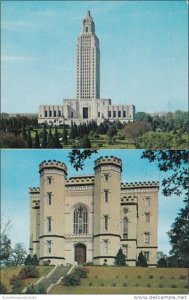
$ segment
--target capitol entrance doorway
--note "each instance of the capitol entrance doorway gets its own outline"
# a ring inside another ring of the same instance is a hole
[[[76,260],[78,264],[82,264],[86,262],[86,246],[84,244],[78,243],[80,244],[76,244],[75,247],[75,262]]]

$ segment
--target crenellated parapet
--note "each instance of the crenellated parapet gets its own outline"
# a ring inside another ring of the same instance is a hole
[[[88,175],[84,176],[77,176],[71,177],[67,180],[66,181],[65,185],[68,186],[73,185],[71,186],[76,185],[93,185],[94,183],[94,176]]]
[[[137,182],[125,183],[121,183],[121,189],[126,189],[141,188],[150,188],[148,187],[155,188],[159,188],[159,182],[157,181],[158,182],[154,181],[145,181],[143,182]]]
[[[32,194],[38,193],[36,194],[40,193],[40,187],[30,187],[29,189],[29,193]]]
[[[50,160],[46,161],[43,161],[39,166],[39,173],[40,173],[45,170],[48,169],[48,170],[50,169],[54,169],[59,171],[63,171],[66,176],[67,174],[67,169],[66,165],[62,162],[54,160]]]
[[[108,166],[112,165],[117,167],[121,169],[122,171],[122,163],[121,159],[118,158],[113,156],[104,156],[106,157],[101,157],[96,160],[95,159],[94,166],[94,167],[95,172],[97,168],[101,166]]]

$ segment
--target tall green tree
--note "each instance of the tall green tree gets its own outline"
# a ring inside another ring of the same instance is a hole
[[[148,266],[146,257],[144,255],[142,251],[141,251],[138,256],[137,265],[138,266],[143,267],[147,267]]]
[[[62,148],[59,140],[59,134],[57,128],[55,128],[54,139],[54,147],[57,148]]]
[[[14,248],[12,253],[11,260],[13,265],[16,266],[20,266],[24,264],[26,257],[27,252],[26,251],[24,247],[21,243],[17,243]]]
[[[43,126],[42,139],[41,148],[46,148],[47,146],[47,135],[46,126],[45,125]]]
[[[22,129],[21,136],[25,142],[27,139],[27,135],[25,126],[23,126]]]
[[[63,130],[63,136],[62,134],[63,141],[63,145],[67,145],[68,143],[68,137],[67,139],[68,134],[67,129],[65,124],[64,123]]]
[[[123,253],[123,250],[120,248],[116,256],[115,261],[115,265],[123,265],[121,266],[126,265],[126,257]]]
[[[36,128],[35,138],[34,143],[34,148],[40,148],[40,144],[38,131]]]
[[[31,136],[30,127],[28,127],[27,134],[27,148],[32,148],[32,140]]]
[[[49,130],[48,138],[47,147],[50,148],[55,148],[55,143],[54,138],[51,131],[51,127]]]
[[[91,147],[91,143],[88,137],[86,136],[88,135],[84,135],[80,142],[80,148],[90,149]]]

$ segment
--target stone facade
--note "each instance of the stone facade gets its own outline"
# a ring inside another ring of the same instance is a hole
[[[63,105],[40,105],[38,119],[38,123],[47,123],[50,125],[60,125],[64,123],[70,125],[73,121],[77,124],[86,123],[92,120],[96,121],[98,125],[105,120],[113,121],[118,120],[123,123],[133,122],[135,115],[135,105],[113,105],[111,99],[104,99],[100,98],[100,55],[99,40],[95,33],[95,25],[89,11],[87,15],[83,21],[82,33],[77,40],[77,68],[76,66],[77,74],[77,86],[76,99],[64,99]]]
[[[135,266],[139,252],[143,251],[147,258],[149,266],[156,266],[157,246],[158,202],[158,194],[159,186],[158,182],[145,182],[121,183],[122,161],[113,156],[96,159],[94,167],[94,175],[77,176],[67,179],[67,168],[65,164],[57,161],[44,161],[39,165],[40,181],[40,188],[30,188],[30,251],[31,255],[36,254],[40,259],[41,263],[45,260],[50,260],[52,264],[72,263],[76,261],[79,263],[92,262],[95,264],[104,264],[113,265],[115,261],[115,257],[119,249],[122,248],[129,266]]]

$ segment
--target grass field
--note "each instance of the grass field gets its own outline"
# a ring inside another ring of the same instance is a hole
[[[1,269],[1,279],[2,283],[4,283],[9,293],[11,291],[11,287],[9,281],[10,278],[14,275],[16,275],[17,276],[22,268],[23,267],[9,267]],[[23,288],[28,285],[34,283],[39,280],[40,277],[45,276],[52,270],[53,266],[37,266],[37,268],[39,271],[39,278],[35,278],[27,279],[23,280]]]
[[[102,267],[92,266],[87,268],[89,269],[88,278],[82,279],[81,286],[75,287],[65,287],[60,284],[55,286],[50,292],[52,294],[188,294],[188,270],[179,268],[144,268],[134,267],[136,268],[128,267]]]

